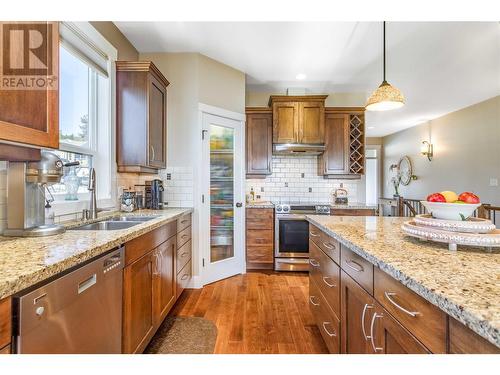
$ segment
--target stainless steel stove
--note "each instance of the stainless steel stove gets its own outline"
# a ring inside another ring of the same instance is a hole
[[[306,215],[311,214],[330,215],[330,204],[321,203],[315,204],[312,203],[308,204],[275,204],[275,270],[280,271],[307,271],[309,258],[309,224],[305,218]]]

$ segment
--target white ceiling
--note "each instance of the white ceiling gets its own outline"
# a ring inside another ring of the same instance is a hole
[[[140,52],[198,52],[245,72],[247,76],[247,91],[279,92],[289,87],[306,87],[310,93],[363,93],[367,97],[382,81],[382,28],[380,22],[244,22],[237,23],[211,22],[116,22],[117,26]],[[400,110],[379,113],[367,112],[368,136],[383,136],[441,116],[445,114],[500,94],[500,22],[392,22],[386,24],[387,48],[387,80],[403,92],[408,104]],[[300,82],[295,78],[301,72],[308,76]]]

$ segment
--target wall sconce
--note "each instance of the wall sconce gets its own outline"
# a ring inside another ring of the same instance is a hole
[[[429,161],[432,161],[433,155],[433,145],[427,141],[423,141],[421,147],[421,154],[427,157]]]

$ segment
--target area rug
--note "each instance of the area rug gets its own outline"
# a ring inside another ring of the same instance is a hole
[[[199,317],[185,317],[179,316],[177,317],[167,317],[160,327],[148,346],[144,352],[146,354],[213,354],[217,335],[217,328],[214,323],[209,320]]]

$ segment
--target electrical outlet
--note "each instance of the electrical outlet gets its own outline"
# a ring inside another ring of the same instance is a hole
[[[171,174],[169,173],[166,174],[166,179],[169,180],[171,180]]]
[[[304,178],[305,177],[305,173],[301,173],[301,178]]]
[[[264,192],[264,187],[262,187],[260,188],[261,192]]]
[[[312,187],[309,187],[308,190],[310,194],[312,191]]]
[[[489,186],[491,187],[495,187],[498,186],[498,179],[496,178],[490,178]]]
[[[286,182],[284,183],[285,187],[288,187],[288,182]]]

